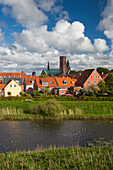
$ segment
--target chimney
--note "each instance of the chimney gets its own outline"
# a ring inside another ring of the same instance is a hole
[[[60,56],[60,74],[63,73],[67,74],[66,73],[67,69],[65,68],[67,67],[66,62],[66,56]]]
[[[33,71],[32,74],[32,76],[36,76],[36,72]]]

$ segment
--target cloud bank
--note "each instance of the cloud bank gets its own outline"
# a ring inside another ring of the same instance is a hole
[[[16,32],[12,33],[15,42],[13,44],[9,44],[7,47],[1,46],[0,49],[1,71],[20,71],[25,70],[28,74],[35,70],[39,74],[42,69],[44,69],[49,60],[53,68],[58,67],[58,60],[60,55],[66,55],[70,61],[72,69],[79,70],[77,69],[95,68],[99,66],[104,66],[110,68],[112,68],[113,61],[112,57],[113,51],[113,7],[113,0],[109,1],[105,9],[102,14],[102,19],[97,27],[102,30],[103,30],[105,35],[110,39],[112,43],[111,47],[112,49],[109,53],[105,53],[110,49],[107,45],[105,40],[100,38],[94,39],[93,45],[91,41],[85,34],[85,26],[78,21],[71,23],[67,20],[69,17],[68,12],[64,10],[62,6],[56,6],[56,0],[21,0],[23,1],[15,0],[0,0],[0,2],[3,6],[2,11],[5,15],[9,15],[13,18],[21,25],[23,29],[22,29],[21,33]],[[53,27],[51,31],[48,30],[48,26],[47,24],[49,20],[47,13],[54,14],[58,14],[59,11],[59,18],[56,23],[55,27]],[[4,36],[0,28],[0,42],[4,42]],[[60,13],[59,9],[62,9]]]

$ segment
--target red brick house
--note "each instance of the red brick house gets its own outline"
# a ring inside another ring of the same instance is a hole
[[[97,71],[96,69],[87,69],[89,70],[85,70],[78,79],[75,85],[77,87],[75,88],[81,87],[81,88],[92,85],[92,84],[96,84],[96,85],[100,82],[98,81],[103,81],[102,77],[100,75]]]
[[[54,94],[61,96],[59,95],[65,95],[70,88],[75,86],[75,84],[77,80],[76,79],[72,79],[67,77],[59,78],[61,77],[55,77],[55,79],[57,83],[57,87],[55,88],[54,89]]]
[[[41,91],[41,88],[46,87],[48,87],[51,92],[52,92],[53,88],[58,86],[57,85],[55,78],[51,77],[45,78],[39,78],[39,77],[35,79],[34,84],[34,89],[40,91]]]

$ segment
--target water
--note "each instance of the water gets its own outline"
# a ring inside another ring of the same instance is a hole
[[[38,149],[38,150],[50,147],[50,146],[54,147],[66,147],[77,146],[81,146],[79,147],[87,145],[88,141],[94,141],[95,138],[97,140],[101,138],[106,141],[110,141],[113,140],[113,122],[108,121],[86,120],[66,120],[64,121],[0,121],[0,153],[3,153],[11,151],[24,150],[34,150]]]

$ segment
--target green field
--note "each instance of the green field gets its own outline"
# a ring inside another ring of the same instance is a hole
[[[59,114],[56,118],[61,118],[70,119],[68,118],[75,119],[113,119],[113,101],[60,101],[60,104],[62,104],[64,108],[65,112]],[[0,119],[42,119],[44,118],[43,115],[37,114],[30,114],[30,108],[31,106],[35,106],[40,102],[32,101],[34,102],[12,101],[0,101]],[[47,116],[45,118],[49,119],[51,117]]]
[[[24,169],[25,170],[38,170],[36,169],[45,170],[63,170],[68,169],[79,170],[92,170],[109,169],[113,169],[113,147],[111,146],[100,147],[102,146],[98,147],[86,148],[71,148],[61,149],[63,148],[57,149],[50,149],[43,151],[36,151],[20,152],[12,153],[12,152],[0,154],[0,169],[9,170],[13,169],[16,170]]]

